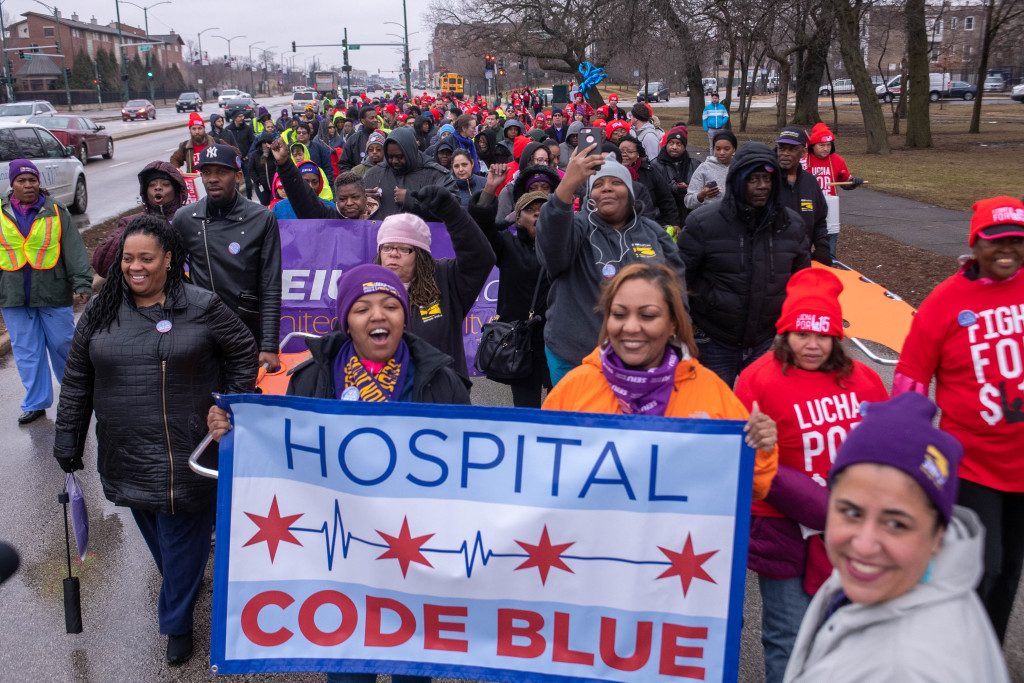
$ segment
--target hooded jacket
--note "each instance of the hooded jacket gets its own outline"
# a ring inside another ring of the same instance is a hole
[[[494,152],[495,148],[498,143],[496,137],[495,131],[489,127],[484,126],[482,130],[475,136],[474,140],[475,144],[480,137],[484,137],[487,142],[487,152],[480,152],[478,147],[478,157],[480,161],[489,166],[494,163]]]
[[[430,142],[434,131],[434,121],[432,116],[426,115],[419,115],[414,120],[413,127],[416,137],[417,145],[420,151],[425,151],[430,146]],[[421,128],[424,123],[430,124],[426,132],[422,132]]]
[[[712,419],[748,420],[749,413],[740,401],[717,375],[692,358],[684,358],[676,366],[674,387],[665,412],[665,417],[688,418],[699,412],[706,413]],[[600,349],[594,348],[583,360],[581,365],[568,372],[549,393],[543,405],[543,409],[606,414],[622,414],[621,405],[603,374],[601,366]],[[769,450],[756,450],[753,481],[753,500],[763,499],[768,492],[777,467],[777,448]]]
[[[630,264],[650,258],[659,258],[679,274],[685,283],[685,267],[675,243],[665,230],[652,220],[635,214],[629,219],[633,225],[616,230],[603,221],[597,214],[586,209],[576,213],[553,192],[542,209],[537,226],[537,247],[539,259],[552,281],[548,302],[548,321],[545,328],[545,345],[554,355],[577,365],[597,344],[602,317],[594,311],[599,299],[601,286],[605,279],[603,269],[607,263],[617,271]]]
[[[665,178],[659,173],[653,170],[651,163],[647,158],[641,158],[638,170],[638,182],[648,189],[655,213],[654,220],[662,225],[680,225],[680,220],[672,190]]]
[[[410,128],[402,127],[389,134],[385,143],[385,152],[389,144],[398,144],[405,156],[406,168],[400,173],[395,171],[387,161],[369,169],[364,176],[365,186],[369,188],[380,187],[382,191],[380,198],[380,206],[373,216],[376,221],[404,210],[415,210],[415,205],[407,193],[405,205],[400,205],[395,201],[394,192],[396,187],[412,191],[431,185],[440,185],[449,191],[455,200],[459,202],[459,194],[452,175],[445,169],[435,162],[427,160],[416,145],[415,134]]]
[[[438,157],[438,152],[445,148],[452,153],[458,148],[458,145],[453,134],[440,141],[434,146],[430,155],[430,160],[443,168]],[[446,171],[450,171],[450,169],[445,169]]]
[[[370,135],[373,131],[369,131],[364,127],[360,125],[358,130],[354,131],[345,142],[344,151],[338,161],[338,167],[339,173],[351,170],[362,162],[366,150],[366,146]]]
[[[983,573],[982,554],[985,532],[975,512],[956,505],[939,552],[932,560],[930,577],[899,597],[875,604],[848,604],[827,615],[842,589],[839,573],[835,570],[810,603],[801,625],[784,678],[786,683],[888,681],[942,681],[946,683],[1005,683],[1010,680],[999,642],[975,589]]]
[[[685,151],[680,158],[671,157],[663,144],[657,157],[651,161],[651,168],[663,177],[671,190],[677,207],[680,223],[684,222],[689,213],[685,203],[685,199],[691,179],[698,166],[697,162]]]
[[[514,210],[515,204],[526,191],[526,180],[538,174],[546,175],[553,190],[557,187],[560,181],[560,177],[556,171],[547,166],[535,165],[527,168],[518,170],[512,182],[507,183],[500,191],[498,195],[497,216],[496,223],[500,226],[507,226],[510,222],[507,218]]]
[[[271,143],[274,138],[273,132],[263,131],[254,143],[255,151],[250,155],[249,164],[252,178],[255,185],[255,189],[261,204],[268,206],[273,199],[273,181],[277,171],[277,164],[272,152],[268,151],[264,153],[262,146],[263,142]]]
[[[730,168],[735,162],[735,154],[729,166],[722,165],[712,153],[698,166],[692,175],[687,188],[684,200],[685,207],[691,211],[703,206],[714,204],[722,200],[723,194],[713,197],[708,197],[701,201],[697,198],[697,194],[711,181],[715,181],[724,194],[726,187],[726,179]]]
[[[161,216],[170,223],[179,208],[184,204],[187,197],[187,190],[185,181],[178,169],[168,162],[155,161],[146,165],[139,175],[140,197],[143,207],[141,212],[120,218],[117,228],[95,250],[92,259],[92,266],[96,273],[102,277],[106,276],[117,255],[121,238],[128,224],[135,218],[145,215]],[[175,189],[175,196],[169,203],[162,205],[153,205],[148,202],[147,191],[148,177],[154,170],[168,174]]]
[[[235,147],[239,150],[244,162],[248,160],[248,155],[256,136],[248,120],[244,120],[240,126],[236,126],[233,120],[225,127],[225,131],[230,134],[235,141]]]
[[[790,276],[799,270],[810,266],[810,254],[806,232],[798,214],[780,203],[780,172],[775,153],[763,143],[747,142],[737,151],[730,163],[724,200],[690,213],[677,240],[680,253],[686,264],[686,284],[691,296],[690,312],[695,325],[719,343],[740,348],[750,348],[774,336]],[[746,177],[753,169],[772,168],[772,186],[767,205],[760,211],[744,202]]]
[[[130,294],[121,300],[117,322],[85,339],[81,322],[73,339],[60,393],[53,453],[58,458],[82,457],[93,412],[96,416],[97,465],[106,498],[115,504],[168,514],[196,511],[216,500],[216,481],[197,475],[188,466],[189,455],[207,433],[206,415],[213,402],[212,392],[247,393],[254,391],[257,372],[257,348],[250,333],[216,295],[208,291],[187,284],[168,293],[163,304],[137,308]],[[172,332],[163,335],[155,329],[160,320],[171,320]],[[92,304],[84,311],[82,323],[96,311]]]
[[[469,382],[454,371],[452,359],[407,330],[402,337],[408,346],[412,370],[412,402],[421,403],[470,405]],[[287,395],[332,399],[337,399],[333,367],[334,361],[349,336],[336,327],[331,333],[319,338],[306,338],[306,343],[311,353],[311,358],[293,369],[287,389]]]
[[[508,130],[512,127],[517,127],[520,132],[520,136],[525,135],[525,125],[517,119],[513,118],[507,120],[502,127],[503,137],[499,144],[505,146],[512,154],[515,157],[513,145],[514,143],[514,138],[510,139],[507,134]]]
[[[224,214],[211,215],[207,196],[177,213],[172,224],[179,233],[189,253],[190,279],[193,284],[217,293],[228,308],[238,315],[254,335],[260,351],[278,353],[280,326],[282,261],[280,236],[277,219],[271,211],[257,203],[250,201],[236,190],[234,202]]]
[[[582,122],[573,121],[569,126],[565,136],[565,140],[560,143],[560,147],[559,168],[564,171],[566,168],[570,158],[576,147],[569,144],[569,136],[578,135],[584,126]]]

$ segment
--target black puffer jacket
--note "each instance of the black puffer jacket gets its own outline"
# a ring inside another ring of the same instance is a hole
[[[137,309],[128,293],[117,312],[120,320],[86,338],[81,333],[95,309],[89,306],[77,326],[63,379],[57,415],[54,455],[59,458],[82,457],[92,412],[96,414],[97,461],[105,496],[113,503],[162,513],[191,512],[212,501],[216,495],[216,481],[193,474],[187,463],[190,453],[206,434],[206,415],[213,402],[211,392],[249,393],[254,390],[257,373],[257,348],[250,332],[216,295],[197,287],[184,284],[161,305]],[[171,321],[172,328],[163,334],[155,328],[161,320]]]
[[[415,211],[415,207],[408,205],[400,205],[394,198],[394,188],[402,188],[408,190],[416,190],[432,185],[439,185],[449,191],[456,202],[460,200],[459,193],[454,181],[454,177],[449,171],[427,157],[417,146],[415,133],[407,127],[394,130],[387,138],[385,144],[386,154],[389,146],[397,144],[404,155],[406,164],[402,172],[398,172],[386,161],[374,166],[367,171],[364,177],[365,187],[379,187],[383,190],[379,198],[379,207],[372,217],[375,221],[403,211]]]
[[[413,365],[413,402],[420,403],[455,404],[470,405],[469,381],[459,376],[452,367],[452,359],[415,335],[405,331],[403,338],[409,349],[410,358]],[[333,362],[349,337],[338,328],[323,337],[305,339],[311,353],[311,358],[292,370],[286,394],[307,397],[337,399],[337,394],[334,381]]]
[[[690,295],[690,309],[694,324],[716,341],[741,348],[749,348],[774,336],[790,275],[811,265],[807,235],[799,215],[781,204],[778,182],[780,175],[775,153],[763,143],[747,142],[737,151],[729,167],[725,197],[722,201],[701,207],[690,214],[678,239],[678,248],[686,266],[686,282]],[[748,173],[766,166],[774,169],[772,190],[767,207],[758,211],[739,199],[745,196],[744,185]]]
[[[659,173],[653,170],[650,161],[642,158],[638,171],[638,182],[647,188],[653,201],[657,216],[654,220],[662,225],[679,225],[679,215],[676,203],[670,187],[664,177]]]
[[[699,164],[685,150],[681,157],[675,159],[669,155],[666,147],[662,146],[657,157],[651,161],[651,169],[661,175],[671,190],[676,204],[679,217],[680,225],[684,222],[690,211],[685,206],[684,201],[688,185],[693,174]]]
[[[238,315],[255,336],[260,351],[277,353],[279,344],[282,269],[280,236],[276,216],[266,208],[236,193],[233,205],[223,214],[211,215],[207,197],[178,211],[173,222],[189,252],[191,283],[217,293],[231,311]]]

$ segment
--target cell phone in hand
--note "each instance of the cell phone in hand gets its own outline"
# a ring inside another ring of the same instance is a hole
[[[593,155],[597,156],[603,154],[602,147],[604,140],[604,129],[597,127],[584,127],[579,131],[578,140],[578,148],[585,149],[592,145],[596,144],[595,148],[589,152],[589,155]]]
[[[711,188],[717,188],[718,186],[717,181],[711,180],[706,185],[706,187]]]

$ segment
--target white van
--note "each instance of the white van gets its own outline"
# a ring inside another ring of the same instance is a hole
[[[950,89],[952,81],[948,72],[946,73],[929,73],[929,101],[935,102],[941,99],[944,93]],[[901,88],[900,81],[901,77],[898,75],[892,78],[886,83],[877,87],[876,92],[880,98],[886,102],[891,102],[899,96]]]

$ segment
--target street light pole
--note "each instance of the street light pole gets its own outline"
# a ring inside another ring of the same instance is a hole
[[[406,85],[406,97],[411,100],[410,62],[409,64],[410,55],[409,50],[407,14],[406,9],[406,0],[403,0],[403,17],[404,39],[404,73]]]
[[[151,42],[149,37],[148,26],[148,9],[163,4],[171,4],[169,0],[163,0],[148,6],[142,6],[128,0],[120,0],[120,1],[143,9],[146,39],[147,44]],[[146,58],[147,75],[149,80],[150,92],[150,101],[155,99],[154,85],[153,78],[150,74],[152,73],[151,60],[152,45],[147,45]]]
[[[214,30],[219,30],[219,27],[210,27],[202,30],[198,32],[199,62],[200,60],[200,72],[203,82],[203,98],[205,99],[207,96],[205,73],[203,60],[204,58],[201,46],[201,36],[203,32]]]
[[[2,9],[0,9],[0,45],[3,49],[3,71],[5,78],[5,82],[6,100],[9,102],[13,101],[13,92],[12,88],[13,76],[13,68],[7,56],[6,45],[6,28],[4,25]]]
[[[254,72],[252,58],[252,46],[260,44],[266,42],[262,40],[249,45],[248,47],[249,53],[250,86],[251,91],[253,96],[255,96],[254,77]]]
[[[229,79],[229,85],[232,89],[234,86],[233,81],[232,68],[231,64],[232,62],[231,41],[240,38],[247,37],[244,35],[235,36],[230,39],[216,34],[214,37],[222,39],[226,41],[228,45],[228,57]]]
[[[115,0],[116,16],[119,40],[120,64],[121,77],[124,85],[125,97],[126,103],[130,98],[129,87],[125,64],[124,44],[119,11],[119,0]]]

